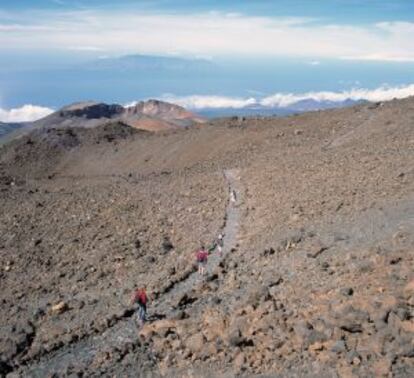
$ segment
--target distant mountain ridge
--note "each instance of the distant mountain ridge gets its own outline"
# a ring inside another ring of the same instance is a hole
[[[181,71],[184,73],[211,70],[214,66],[213,62],[203,59],[193,59],[176,57],[160,56],[133,54],[135,55],[127,55],[113,58],[111,57],[99,59],[84,65],[84,68],[88,70],[99,71],[111,71],[115,70],[120,71],[138,71],[177,72]]]
[[[273,116],[286,116],[291,114],[332,109],[348,107],[359,104],[369,102],[365,100],[356,101],[356,100],[349,99],[342,101],[317,100],[311,98],[300,100],[289,105],[283,106],[272,105],[266,106],[258,103],[238,108],[225,107],[219,108],[211,108],[207,107],[197,110],[199,114],[205,117],[212,118],[234,116],[260,116],[264,117]]]

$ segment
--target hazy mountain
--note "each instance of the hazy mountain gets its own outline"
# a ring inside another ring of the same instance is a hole
[[[193,72],[193,73],[211,70],[215,66],[212,62],[202,59],[189,59],[174,57],[143,55],[128,55],[115,58],[102,58],[79,67],[80,69],[84,68],[90,71],[108,71],[117,70],[117,72],[122,71],[143,71],[174,72],[176,73],[181,71],[186,73]]]
[[[272,106],[265,106],[257,104],[240,108],[206,108],[199,111],[198,113],[206,117],[246,116],[285,116],[291,114],[313,111],[347,107],[365,102],[367,101],[355,101],[349,99],[341,102],[329,101],[319,101],[312,99],[305,99],[284,107]]]
[[[12,66],[6,70],[0,70],[0,81],[2,85],[2,91],[13,94],[13,102],[7,107],[15,107],[15,104],[36,103],[55,108],[77,101],[81,92],[83,98],[98,99],[102,102],[110,103],[115,102],[125,103],[135,100],[138,93],[140,98],[155,98],[165,93],[183,94],[192,92],[195,87],[213,89],[211,82],[221,71],[215,64],[207,60],[184,58],[141,55],[131,55],[114,58],[110,57],[106,58],[74,63],[58,64],[54,67],[37,65],[33,68],[19,69],[14,70]],[[219,75],[218,86],[227,72]]]
[[[292,111],[296,111],[300,112],[309,111],[329,109],[335,108],[346,107],[354,105],[359,103],[362,101],[357,101],[349,99],[340,102],[327,100],[319,101],[312,99],[306,99],[297,102],[285,108]]]
[[[25,126],[25,123],[8,123],[0,122],[0,139],[4,138],[7,135]]]

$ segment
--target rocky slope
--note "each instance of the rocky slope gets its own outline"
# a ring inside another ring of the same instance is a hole
[[[79,375],[90,376],[273,376],[358,377],[381,376],[412,377],[414,373],[414,169],[414,99],[409,99],[381,104],[362,104],[351,108],[310,113],[284,118],[237,118],[216,120],[202,128],[176,129],[160,134],[138,131],[118,122],[98,127],[41,130],[7,144],[0,151],[0,293],[0,344],[2,373],[17,376]],[[211,255],[208,275],[201,281],[194,274],[194,250],[202,243],[210,243],[222,229],[226,232],[223,256]],[[150,321],[138,332],[129,300],[134,286],[146,285],[151,295],[149,310]],[[236,205],[229,202],[229,190],[236,193]]]

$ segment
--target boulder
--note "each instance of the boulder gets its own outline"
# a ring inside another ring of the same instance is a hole
[[[234,329],[229,333],[228,340],[230,346],[235,347],[242,345],[244,341],[244,338],[241,333],[239,329]]]
[[[340,312],[335,315],[336,319],[335,325],[341,329],[348,332],[353,333],[359,333],[363,331],[364,323],[367,323],[369,319],[369,314],[366,312],[359,309],[356,309],[352,306],[345,306]]]
[[[316,353],[323,350],[325,347],[323,343],[319,341],[317,341],[309,346],[309,348],[308,348],[311,353]]]
[[[246,316],[242,316],[232,320],[229,329],[227,336],[227,341],[230,346],[235,347],[241,347],[251,345],[253,345],[253,341],[247,338],[246,335],[248,334],[250,326],[248,320]]]
[[[60,302],[56,304],[51,307],[50,312],[53,314],[61,314],[68,310],[68,306],[66,302],[60,301],[62,302]]]
[[[414,280],[412,280],[404,287],[403,291],[403,295],[405,299],[409,299],[410,297],[414,296]]]
[[[346,351],[346,345],[344,340],[339,340],[334,343],[333,344],[330,348],[331,352],[336,353],[345,353]]]
[[[200,333],[198,333],[193,335],[186,339],[185,343],[186,347],[190,350],[193,355],[200,353],[202,351],[205,341],[204,336]]]
[[[171,330],[175,329],[177,325],[175,320],[171,320],[163,319],[164,320],[159,320],[152,323],[145,324],[141,329],[139,333],[140,337],[144,339],[149,339],[153,334],[163,337]]]
[[[233,364],[234,369],[236,372],[240,372],[243,368],[246,362],[246,357],[244,353],[243,352],[239,352],[235,358],[234,357]]]
[[[266,301],[270,299],[272,299],[271,298],[268,287],[264,285],[258,285],[250,291],[247,297],[245,304],[253,306],[253,308],[256,308],[262,301]]]
[[[174,250],[174,246],[170,240],[168,236],[165,236],[162,242],[162,249],[164,253],[167,253]]]
[[[203,333],[207,341],[211,341],[217,338],[222,338],[226,331],[226,318],[218,312],[208,311],[204,314],[203,329]]]

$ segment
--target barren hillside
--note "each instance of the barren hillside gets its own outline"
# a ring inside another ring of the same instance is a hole
[[[201,128],[171,130],[155,134],[115,123],[97,127],[40,130],[7,144],[0,151],[0,299],[0,374],[16,376],[130,376],[309,376],[322,377],[414,376],[414,98],[280,118],[229,118],[212,121]],[[195,272],[193,251],[203,243],[208,245],[224,230],[224,254],[211,253],[207,275],[201,280]],[[129,300],[135,286],[146,286],[151,296],[148,323],[138,331]],[[236,204],[228,200],[234,190]]]

